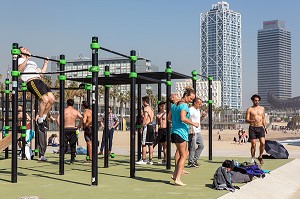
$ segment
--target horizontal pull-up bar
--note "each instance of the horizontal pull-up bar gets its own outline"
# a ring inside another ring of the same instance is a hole
[[[51,61],[56,62],[58,62],[59,64],[60,60],[57,60],[45,57],[35,55],[31,54],[29,54],[21,52],[21,54],[28,56],[37,58]]]
[[[50,72],[38,73],[34,72],[30,73],[24,72],[25,73],[20,73],[21,75],[26,74],[57,74],[64,73],[77,72],[88,71],[88,69],[82,69],[78,70],[74,70],[62,71],[56,71]]]
[[[128,56],[121,53],[119,53],[115,51],[113,51],[103,47],[100,47],[101,50],[115,54],[126,58],[131,59],[131,56]],[[143,58],[138,58],[138,60],[142,59]]]
[[[130,59],[130,56],[125,55],[114,51],[110,50],[106,48],[100,47],[100,49],[106,51],[120,56],[125,57],[129,59]]]

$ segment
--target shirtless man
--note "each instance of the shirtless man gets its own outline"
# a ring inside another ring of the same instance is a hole
[[[166,148],[167,142],[166,144],[167,136],[167,124],[166,103],[163,101],[162,100],[159,104],[159,110],[160,110],[156,117],[156,125],[157,139],[155,145],[154,143],[154,148],[157,143],[162,143],[164,158],[162,161],[162,164],[165,164],[167,159],[166,154]]]
[[[78,117],[81,121],[83,117],[79,111],[73,108],[74,102],[74,100],[72,99],[68,99],[67,102],[67,108],[65,108],[64,113],[64,128],[65,132],[64,137],[64,147],[65,153],[67,152],[68,148],[68,143],[70,144],[71,152],[71,157],[70,164],[74,163],[76,154],[76,144],[78,139],[76,133],[76,129],[77,131],[78,127],[76,127],[76,120]],[[60,124],[60,123],[59,119],[60,115],[58,115],[57,120],[58,127]]]
[[[142,134],[142,158],[135,164],[153,164],[152,158],[153,156],[153,147],[154,135],[154,131],[152,123],[153,122],[154,114],[153,110],[150,106],[150,100],[148,96],[144,96],[143,98],[142,96],[143,110],[143,118],[142,127],[143,125]],[[146,157],[146,145],[148,145],[149,151],[149,159],[147,162]]]
[[[83,116],[83,123],[84,137],[87,144],[87,153],[88,157],[87,158],[87,162],[91,162],[92,160],[92,133],[91,129],[92,121],[92,111],[91,111],[89,103],[87,101],[83,101],[82,103],[82,107],[84,111]]]
[[[261,165],[264,163],[262,157],[265,145],[265,134],[267,134],[265,115],[264,107],[260,106],[259,103],[261,99],[261,97],[260,96],[255,94],[251,97],[252,103],[253,101],[253,106],[247,109],[246,114],[246,123],[250,123],[249,130],[249,139],[251,142],[251,160],[252,164],[254,161],[256,146],[256,139],[259,139],[260,143],[260,153],[258,159]]]

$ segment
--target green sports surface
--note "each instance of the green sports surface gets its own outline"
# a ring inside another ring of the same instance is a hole
[[[159,164],[160,160],[154,159],[154,165],[136,165],[136,178],[129,178],[130,169],[129,160],[129,156],[119,155],[109,159],[109,168],[103,168],[103,156],[99,157],[98,161],[99,165],[99,177],[98,186],[91,186],[91,164],[84,164],[85,158],[84,154],[76,157],[77,162],[71,165],[65,164],[65,175],[58,175],[59,166],[58,162],[59,158],[58,154],[47,154],[48,162],[39,162],[35,160],[18,160],[18,183],[11,183],[11,159],[4,159],[4,153],[0,153],[0,188],[1,198],[12,199],[27,196],[38,196],[45,199],[70,198],[86,198],[90,199],[95,198],[166,198],[170,199],[183,198],[216,198],[227,193],[227,191],[218,191],[211,188],[213,174],[226,158],[215,158],[209,162],[207,157],[202,157],[199,162],[201,165],[197,168],[185,168],[191,173],[182,176],[182,181],[188,185],[183,187],[173,185],[171,178],[172,170],[166,170],[165,165]],[[265,175],[272,175],[272,171],[293,159],[281,159],[281,160],[270,159],[265,161],[264,169],[271,170],[271,173]],[[249,158],[239,158],[229,157],[226,159],[237,159],[239,162],[248,161]],[[67,161],[70,158],[68,154],[65,157]],[[244,184],[233,184],[241,186]]]

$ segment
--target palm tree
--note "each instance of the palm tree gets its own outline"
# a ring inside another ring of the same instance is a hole
[[[120,113],[122,117],[125,115],[124,106],[125,100],[126,102],[126,96],[127,98],[126,93],[120,93],[120,95],[118,97],[117,101],[119,102],[120,106]]]
[[[113,113],[116,114],[116,102],[119,96],[119,92],[117,87],[118,86],[114,85],[112,86],[111,86],[109,94],[109,97],[113,99],[113,108],[112,106],[113,110]]]
[[[128,90],[125,94],[124,100],[124,104],[125,114],[126,115],[127,104],[130,103],[130,93]]]
[[[0,92],[2,92],[5,88],[4,84],[5,83],[1,82],[3,76],[2,75],[1,73],[0,75]]]
[[[234,120],[237,121],[237,117],[239,113],[239,110],[238,109],[234,109],[233,112],[234,116],[235,116]]]
[[[158,97],[157,96],[153,94],[153,90],[151,89],[147,89],[146,87],[146,94],[148,95],[151,106],[155,111],[157,108],[157,101]]]

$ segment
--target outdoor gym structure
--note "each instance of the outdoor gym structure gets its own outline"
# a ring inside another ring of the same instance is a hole
[[[92,171],[91,186],[98,186],[98,157],[98,142],[98,86],[102,84],[105,88],[105,113],[108,113],[109,97],[109,89],[110,85],[119,85],[130,84],[130,142],[130,177],[135,179],[135,163],[141,156],[141,137],[140,132],[138,135],[137,157],[135,157],[136,130],[139,131],[142,127],[140,123],[136,123],[136,117],[141,118],[141,84],[158,84],[158,100],[161,100],[161,85],[165,83],[167,98],[171,93],[171,79],[192,79],[193,83],[193,87],[196,92],[196,82],[198,74],[197,71],[192,71],[192,77],[172,71],[171,66],[171,62],[166,62],[166,68],[164,72],[156,72],[136,73],[136,62],[138,59],[134,50],[130,51],[130,56],[129,56],[101,47],[98,42],[98,37],[93,37],[92,42],[90,46],[92,51],[92,66],[88,69],[83,69],[92,72],[92,76],[88,76],[85,78],[66,78],[65,73],[69,72],[84,71],[82,70],[77,70],[65,71],[66,60],[64,55],[60,55],[60,60],[49,60],[59,63],[61,71],[47,72],[43,74],[59,74],[58,78],[60,82],[60,115],[64,115],[64,99],[65,80],[71,80],[85,83],[86,91],[92,90],[91,98],[92,104],[92,157]],[[12,163],[11,182],[17,183],[17,127],[18,87],[18,77],[22,74],[26,74],[18,72],[18,57],[21,53],[19,49],[18,43],[14,43],[11,50],[12,58],[12,69],[11,73],[12,79],[11,83],[12,85],[12,146]],[[98,51],[99,49],[130,59],[130,74],[110,74],[109,66],[105,66],[104,74],[99,77]],[[209,105],[209,160],[212,160],[212,81],[213,77],[204,77],[208,79],[209,91],[209,99],[207,102]],[[64,118],[60,116],[60,144],[59,167],[59,174],[64,176]],[[166,169],[171,169],[171,154],[170,123],[167,121],[167,160]],[[104,156],[104,168],[108,167],[108,147],[105,147]],[[108,146],[108,128],[104,128],[104,132],[105,146]],[[108,114],[105,114],[105,126],[108,126]],[[167,104],[166,111],[170,112],[170,103],[167,99]],[[137,86],[138,99],[137,106],[135,102],[136,96],[136,84]],[[90,93],[87,91],[87,99],[90,103]],[[32,55],[30,56],[42,59],[48,58]],[[35,108],[37,113],[38,106],[36,102]],[[137,115],[136,109],[131,107],[137,107]]]

